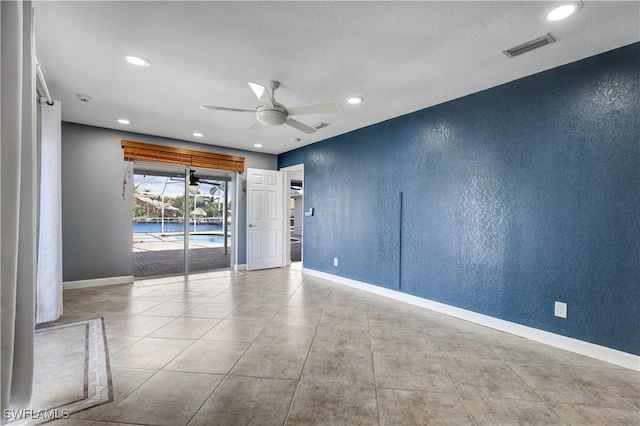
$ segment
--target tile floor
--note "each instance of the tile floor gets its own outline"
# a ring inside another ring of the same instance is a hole
[[[391,424],[402,425],[433,424],[578,424],[640,424],[640,373],[509,335],[434,312],[301,274],[296,268],[253,272],[217,272],[137,281],[131,285],[65,291],[65,322],[104,316],[113,373],[114,401],[76,414],[59,424],[74,425],[140,424],[149,425]]]

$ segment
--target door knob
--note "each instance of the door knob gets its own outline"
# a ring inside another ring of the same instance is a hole
[[[251,228],[254,226],[253,224],[249,224],[248,227]]]

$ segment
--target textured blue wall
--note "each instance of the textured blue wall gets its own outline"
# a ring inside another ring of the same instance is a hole
[[[279,167],[305,163],[305,208],[315,207],[314,217],[305,217],[304,261],[305,267],[382,286],[514,322],[640,355],[640,44],[635,44],[279,155]],[[555,300],[568,302],[568,320],[553,317]],[[333,257],[339,257],[339,267],[333,267]]]

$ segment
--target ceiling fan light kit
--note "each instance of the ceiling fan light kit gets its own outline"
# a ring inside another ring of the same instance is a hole
[[[281,125],[286,122],[287,118],[287,114],[286,110],[278,105],[275,105],[271,108],[262,105],[257,108],[256,115],[258,121],[263,124],[267,126],[276,126]]]
[[[275,91],[280,85],[278,81],[269,80],[263,85],[252,82],[248,83],[253,92],[261,103],[255,110],[233,108],[201,105],[201,109],[215,110],[233,112],[248,112],[255,113],[257,121],[245,128],[243,132],[249,131],[258,124],[262,124],[271,127],[277,126],[285,124],[309,134],[316,132],[316,128],[307,125],[290,117],[290,116],[295,115],[334,113],[338,111],[333,103],[302,106],[287,109],[284,105],[275,101]]]

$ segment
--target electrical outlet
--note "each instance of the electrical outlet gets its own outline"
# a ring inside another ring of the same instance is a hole
[[[338,266],[338,258],[336,258],[338,257],[334,258],[333,262],[333,266],[336,267]]]
[[[567,319],[567,304],[563,302],[555,301],[555,305],[554,314],[557,318],[558,317]]]

